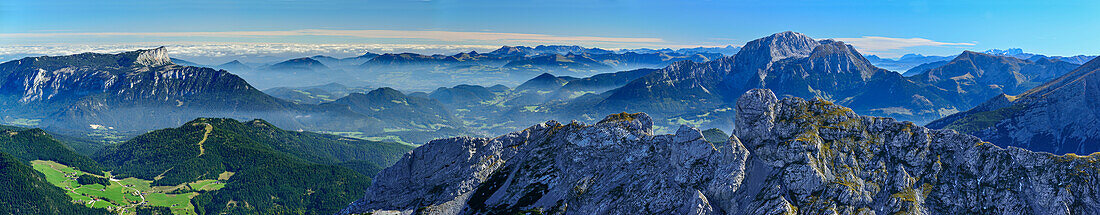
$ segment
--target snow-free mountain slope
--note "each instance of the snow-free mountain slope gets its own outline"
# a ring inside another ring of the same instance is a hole
[[[90,125],[100,125],[121,130],[136,130],[169,126],[203,115],[237,116],[247,112],[274,112],[290,110],[290,104],[264,94],[237,76],[222,70],[176,65],[165,55],[166,51],[162,48],[125,52],[117,54],[101,54],[89,53],[65,56],[25,58],[0,64],[0,108],[10,116],[44,120],[41,124],[62,129],[85,129]],[[136,117],[144,120],[135,121]]]
[[[1100,74],[1100,60],[1095,59],[1074,70],[1051,81],[1017,96],[1003,95],[990,100],[974,109],[932,122],[928,126],[938,128],[949,128],[972,134],[994,143],[1021,147],[1032,150],[1059,153],[1080,153],[1085,154],[1100,151],[1100,98]]]
[[[966,51],[944,65],[912,77],[916,81],[927,83],[948,91],[953,91],[963,94],[968,94],[966,103],[974,105],[1000,94],[1017,95],[1062,75],[1078,67],[1079,65],[1057,60],[1040,59],[1036,61],[1024,60],[1012,57],[998,56],[974,52]]]

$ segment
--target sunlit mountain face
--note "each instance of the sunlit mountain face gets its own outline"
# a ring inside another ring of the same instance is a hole
[[[67,1],[0,2],[0,185],[0,214],[979,214],[1100,214],[1100,177],[1100,91],[1097,28],[1088,28],[1100,3],[1081,1],[1057,2],[942,1],[904,2],[644,1],[302,1],[175,1],[107,2]]]

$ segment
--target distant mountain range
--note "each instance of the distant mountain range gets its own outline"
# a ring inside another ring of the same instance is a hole
[[[1100,151],[1100,98],[1100,89],[1096,88],[1100,83],[1100,59],[1093,59],[1080,67],[1055,79],[1020,94],[1003,94],[993,98],[970,110],[945,117],[929,124],[930,128],[948,128],[975,135],[985,140],[1000,144],[1056,153],[1074,153],[1087,154]]]
[[[669,48],[659,49],[648,49],[644,48],[640,49],[623,49],[616,51],[619,53],[625,53],[632,52],[644,54],[653,53],[676,53],[688,55],[693,54],[718,53],[727,56],[731,56],[737,53],[741,48],[732,45],[728,45],[724,47],[704,47],[673,49]]]
[[[785,32],[749,42],[737,55],[703,63],[685,62],[673,65],[633,81],[623,87],[609,91],[604,99],[589,108],[601,110],[606,114],[621,111],[649,113],[660,118],[672,114],[720,109],[733,95],[755,87],[765,87],[785,96],[824,98],[850,107],[863,114],[892,117],[920,122],[927,122],[958,111],[968,109],[1001,92],[1021,92],[1076,68],[1075,64],[1054,60],[1032,61],[967,52],[965,57],[957,57],[948,64],[923,75],[909,78],[875,67],[852,47],[841,42],[828,40],[818,41],[797,33]],[[986,60],[979,62],[973,60],[979,56]]]
[[[874,115],[898,117],[910,120],[931,120],[939,117],[941,109],[953,109],[944,90],[912,82],[897,74],[873,66],[850,46],[841,42],[829,40],[818,41],[798,33],[784,32],[749,42],[736,55],[703,63],[681,62],[651,73],[628,83],[622,87],[600,94],[596,101],[584,101],[576,103],[572,112],[577,113],[583,110],[590,114],[608,114],[618,112],[646,112],[659,119],[690,113],[694,115],[708,116],[725,110],[734,97],[751,88],[766,87],[781,95],[803,97],[820,97],[851,106],[858,112]],[[661,126],[671,126],[681,122],[657,120]],[[711,123],[696,121],[705,125]],[[904,99],[889,99],[885,98],[908,98]]]
[[[875,55],[867,55],[866,59],[874,65],[881,68],[893,71],[904,72],[923,64],[941,61],[946,61],[951,59],[955,56],[926,56],[918,54],[907,54],[897,59],[893,59],[881,58]]]
[[[284,100],[302,104],[317,104],[334,101],[339,98],[344,97],[352,93],[364,93],[369,91],[372,89],[365,87],[350,87],[337,83],[331,83],[322,85],[301,87],[278,87],[264,90],[264,93]]]
[[[658,132],[669,132],[681,124],[729,130],[732,123],[734,96],[753,88],[768,88],[782,97],[820,98],[852,108],[856,113],[924,123],[973,108],[999,94],[1019,94],[1079,67],[1072,63],[1048,57],[1029,59],[967,51],[937,65],[926,64],[922,73],[908,77],[875,66],[852,46],[833,40],[816,40],[800,33],[785,32],[750,41],[731,57],[718,54],[673,55],[666,51],[649,53],[617,52],[572,46],[505,47],[489,53],[467,52],[453,55],[375,54],[339,59],[320,55],[253,67],[235,61],[222,65],[257,68],[243,73],[251,76],[272,78],[279,82],[303,80],[318,77],[324,79],[405,80],[434,88],[420,92],[404,92],[391,88],[348,87],[340,82],[328,82],[324,85],[305,85],[313,81],[301,81],[302,87],[278,87],[262,92],[228,71],[177,65],[160,48],[115,54],[90,54],[29,58],[0,64],[0,100],[5,122],[26,123],[69,135],[118,140],[197,117],[212,116],[245,119],[262,118],[287,129],[317,131],[361,138],[422,143],[435,138],[459,135],[484,136],[498,134],[545,120],[598,120],[600,115],[624,112],[648,112]],[[460,84],[441,88],[431,80],[459,82],[473,77],[488,81],[524,77],[513,88],[503,85]],[[638,69],[614,72],[614,66],[668,64],[660,69]],[[134,117],[149,119],[135,122]]]
[[[263,64],[245,64],[237,60],[209,67],[227,70],[244,78],[252,85],[264,88],[285,87],[301,87],[331,83],[351,85],[399,86],[403,89],[430,90],[440,86],[463,84],[493,85],[498,84],[516,85],[541,73],[554,73],[559,75],[586,76],[609,72],[648,68],[660,68],[678,61],[690,61],[703,62],[722,57],[738,48],[732,46],[708,48],[663,49],[659,50],[645,49],[612,51],[604,49],[575,46],[540,45],[535,47],[519,46],[505,46],[487,53],[472,51],[449,55],[428,55],[412,53],[386,53],[382,54],[368,53],[357,57],[339,58],[321,55]],[[187,66],[206,66],[188,62]]]
[[[872,55],[865,56],[869,61],[876,66],[882,68],[903,73],[905,77],[916,75],[922,73],[926,70],[941,66],[951,59],[957,56],[926,56],[918,54],[907,54],[897,59],[887,59]],[[999,49],[990,49],[981,53],[997,56],[1004,56],[1011,57],[1023,60],[1037,61],[1041,59],[1057,60],[1075,64],[1082,64],[1096,57],[1092,56],[1080,55],[1068,57],[1060,56],[1049,56],[1022,52],[1024,50],[1017,48],[1003,50]]]
[[[942,66],[928,70],[918,75],[910,77],[911,79],[930,84],[942,89],[952,90],[970,95],[965,102],[971,104],[977,104],[1002,93],[1013,95],[1019,94],[1064,74],[1076,68],[1080,65],[1058,60],[1052,60],[1040,57],[1037,61],[1023,60],[1018,58],[965,51]]]
[[[1083,64],[1098,56],[1077,55],[1075,56],[1048,56],[1039,54],[1027,53],[1019,48],[1013,48],[1004,50],[996,49],[988,50],[982,53],[1000,56],[1007,56],[1022,59],[1035,61],[1041,59],[1048,59],[1064,61],[1076,64]]]
[[[317,60],[313,58],[297,58],[277,63],[260,69],[262,70],[283,71],[311,71],[328,70],[329,67]]]
[[[661,69],[644,69],[602,74],[584,78],[543,74],[527,81],[514,89],[491,93],[483,86],[463,85],[462,90],[479,90],[468,93],[470,101],[459,101],[453,97],[458,89],[442,88],[432,95],[454,111],[458,117],[482,131],[495,134],[543,120],[597,120],[596,115],[623,112],[646,112],[653,116],[656,129],[663,133],[682,124],[715,128],[730,129],[732,113],[731,96],[755,87],[766,87],[785,97],[817,97],[849,106],[861,114],[890,117],[924,123],[973,107],[1000,93],[1019,93],[1073,70],[1077,65],[1059,60],[1041,59],[1035,61],[971,52],[965,52],[918,76],[907,77],[875,67],[852,47],[839,41],[813,39],[794,32],[784,32],[749,42],[735,55],[704,62],[682,61]]]
[[[262,93],[237,76],[223,70],[175,65],[167,56],[163,48],[112,54],[98,54],[90,53],[66,56],[25,58],[0,64],[0,111],[12,117],[42,119],[41,124],[64,130],[81,130],[100,125],[120,130],[138,130],[185,122],[189,118],[210,114],[236,116],[249,112],[283,112],[294,109],[293,105]],[[169,109],[174,111],[157,111],[157,109]]]
[[[457,135],[463,132],[462,123],[450,121],[444,122],[437,120],[416,122],[406,120],[427,118],[399,118],[406,116],[437,116],[444,119],[451,119],[448,111],[419,113],[420,109],[413,108],[399,115],[377,114],[383,112],[394,114],[389,101],[369,104],[379,106],[351,106],[336,101],[341,97],[368,89],[349,89],[339,90],[337,86],[323,86],[331,96],[315,100],[290,102],[269,95],[256,89],[243,79],[224,70],[176,65],[167,56],[163,48],[111,54],[98,54],[90,53],[66,56],[25,58],[0,64],[0,112],[4,113],[2,120],[47,128],[51,131],[73,136],[89,137],[102,141],[115,141],[151,130],[184,123],[193,118],[213,116],[246,119],[262,118],[287,128],[332,132],[353,132],[358,137],[389,136],[396,141],[420,142],[446,135]],[[320,66],[317,61],[309,58],[293,60],[273,67],[294,68],[301,72],[324,67],[295,67],[295,63]],[[398,117],[396,121],[376,118]],[[293,94],[286,97],[293,101]],[[406,103],[412,106],[421,103]]]
[[[796,32],[781,32],[748,42],[745,46],[671,50],[608,50],[575,46],[507,46],[491,52],[426,55],[410,53],[367,54],[346,58],[315,56],[264,64],[249,64],[233,61],[209,68],[169,57],[164,47],[119,53],[34,57],[0,63],[0,122],[24,127],[0,126],[0,168],[2,200],[16,199],[27,204],[0,204],[0,213],[99,213],[63,203],[97,200],[60,184],[80,176],[112,186],[110,177],[128,177],[156,188],[174,187],[199,214],[307,213],[315,214],[393,212],[515,214],[569,212],[590,213],[675,213],[856,212],[870,208],[878,213],[912,212],[929,213],[1086,211],[1094,207],[1096,164],[1100,156],[1058,155],[1028,151],[1083,154],[1100,151],[1099,78],[1100,58],[1076,64],[1089,56],[1048,57],[1015,50],[967,51],[950,57],[910,56],[894,61],[896,67],[923,60],[904,75],[876,66],[877,57],[865,56],[843,41],[818,40]],[[42,174],[43,162],[64,166],[70,172]],[[223,183],[216,189],[194,189],[196,181]],[[1008,198],[1003,201],[957,201],[975,198]],[[277,86],[260,92],[253,81]],[[140,204],[137,199],[115,199],[113,203]],[[346,203],[364,197],[347,209]]]

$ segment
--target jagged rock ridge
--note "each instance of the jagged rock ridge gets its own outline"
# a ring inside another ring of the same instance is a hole
[[[1097,177],[1099,154],[1083,156],[1031,152],[1014,147],[1004,148],[949,130],[933,130],[886,118],[859,116],[850,109],[821,100],[807,101],[797,98],[778,100],[770,90],[751,90],[738,100],[737,131],[726,143],[707,143],[698,130],[684,126],[672,135],[652,135],[651,120],[646,114],[614,114],[593,125],[578,123],[562,124],[552,121],[496,138],[461,137],[436,140],[414,150],[395,165],[382,171],[363,199],[355,202],[341,213],[493,214],[527,212],[558,214],[772,214],[793,213],[816,214],[894,213],[951,214],[988,212],[1018,214],[1091,213],[1097,208]]]

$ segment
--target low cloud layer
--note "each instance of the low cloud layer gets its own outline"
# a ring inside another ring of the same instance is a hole
[[[207,37],[230,38],[253,37],[280,37],[303,36],[328,36],[379,39],[421,39],[453,42],[462,41],[510,43],[520,42],[541,43],[664,43],[664,39],[654,38],[610,37],[586,36],[566,36],[542,34],[516,33],[482,32],[434,31],[380,30],[336,30],[314,29],[305,29],[301,30],[273,31],[235,31],[213,32],[57,32],[35,33],[0,33],[0,37],[11,38],[73,37],[93,36],[106,37],[132,36],[137,37]]]
[[[654,47],[694,47],[699,45],[684,45],[670,44],[660,38],[608,37],[592,36],[567,36],[542,34],[486,32],[431,31],[387,30],[343,30],[306,29],[302,30],[264,31],[184,32],[52,32],[30,33],[0,33],[0,41],[7,40],[9,44],[29,44],[25,45],[9,45],[0,47],[0,62],[28,56],[63,55],[88,52],[111,53],[162,46],[167,46],[172,57],[196,61],[200,63],[213,63],[232,60],[258,63],[303,56],[324,55],[343,57],[360,55],[366,52],[387,53],[412,52],[426,54],[451,54],[473,50],[484,51],[500,48],[500,44],[573,44],[592,47],[619,48]],[[265,43],[260,41],[272,39],[300,37],[321,38],[332,41],[345,41],[349,38],[386,41],[391,39],[414,40],[408,43],[424,43],[437,45],[393,44],[389,42],[358,42],[350,44]],[[122,42],[134,38],[146,41],[169,40],[182,42],[98,44],[93,45],[77,44],[53,44],[29,42],[25,41],[62,41],[81,38],[118,39]]]
[[[958,46],[973,46],[977,44],[962,42],[958,43],[933,41],[933,40],[922,38],[895,38],[875,36],[865,36],[858,38],[832,38],[852,45],[865,54],[874,54],[886,57],[895,57],[904,54],[897,52],[909,48],[927,46],[943,47]]]
[[[451,54],[460,52],[493,50],[500,47],[491,45],[430,45],[408,44],[306,44],[284,43],[179,43],[175,44],[155,43],[127,43],[125,44],[98,44],[94,45],[80,44],[13,45],[0,47],[0,61],[7,61],[25,57],[47,55],[51,56],[76,54],[89,52],[100,53],[114,53],[166,46],[170,56],[206,64],[222,63],[233,60],[240,60],[245,62],[260,63],[317,55],[324,55],[338,57],[348,57],[361,55],[367,52],[382,53],[395,53],[410,52],[426,54]]]

